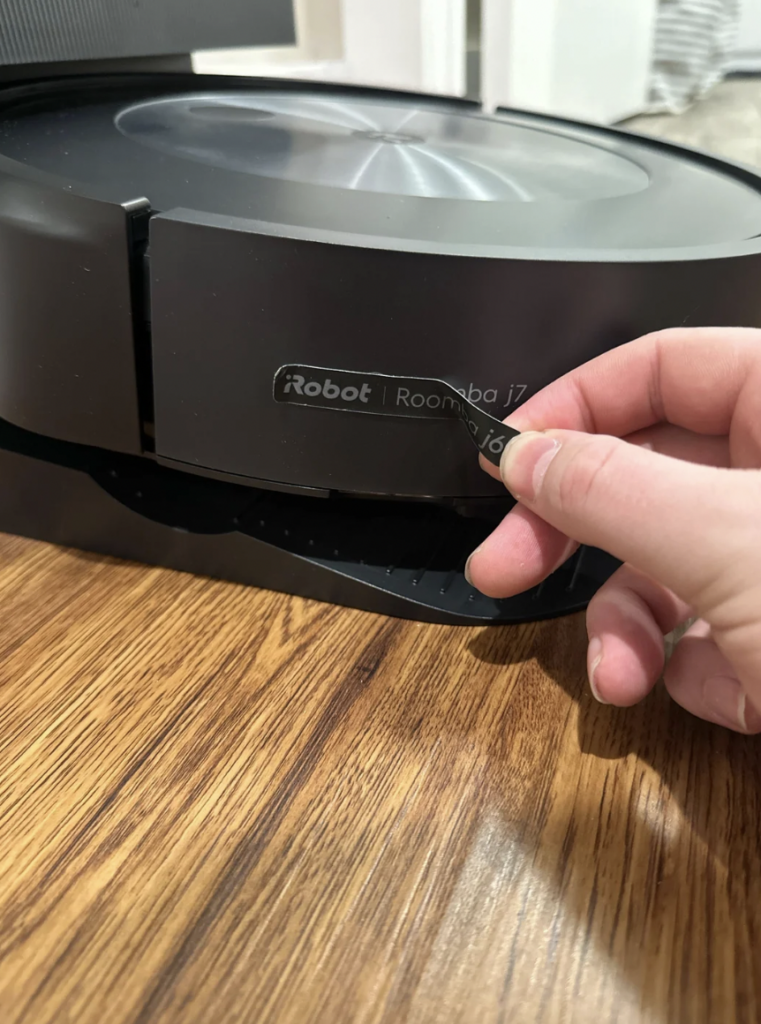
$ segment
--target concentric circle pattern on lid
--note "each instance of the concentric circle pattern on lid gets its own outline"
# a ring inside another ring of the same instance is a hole
[[[130,138],[165,153],[235,171],[307,184],[395,195],[472,201],[525,202],[562,199],[586,201],[629,194],[647,188],[649,179],[645,170],[629,159],[581,141],[511,123],[416,107],[408,104],[273,92],[268,94],[215,94],[169,98],[138,104],[119,114],[116,121],[119,130]]]

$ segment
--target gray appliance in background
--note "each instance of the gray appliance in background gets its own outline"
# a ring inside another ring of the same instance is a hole
[[[132,68],[146,67],[146,59],[184,58],[177,62],[189,70],[189,55],[196,50],[252,46],[281,46],[295,42],[294,16],[291,0],[147,0],[0,0],[0,65],[8,76],[13,68],[15,75],[29,77],[34,65],[43,65],[46,74],[76,71],[78,62],[92,62],[85,69],[92,73],[104,67],[106,62],[129,62]]]
[[[513,506],[503,488],[480,470],[467,430],[459,420],[406,414],[427,397],[389,384],[390,416],[354,411],[351,386],[341,409],[329,408],[339,381],[367,374],[443,380],[498,418],[573,366],[649,330],[687,323],[761,325],[761,178],[747,170],[654,140],[519,112],[485,115],[475,103],[329,85],[202,76],[123,61],[175,61],[183,49],[286,40],[293,28],[286,3],[60,3],[12,4],[0,0],[2,60],[10,61],[0,103],[0,530],[399,616],[456,624],[522,621],[581,609],[617,563],[602,552],[583,550],[531,593],[499,602],[474,592],[462,575],[467,556]],[[307,368],[299,386],[329,407],[276,402],[274,377],[288,366]],[[65,60],[65,75],[40,65]]]

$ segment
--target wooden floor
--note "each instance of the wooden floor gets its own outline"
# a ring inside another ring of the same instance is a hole
[[[0,1015],[3,1024],[371,1024],[497,1024],[522,1022],[757,1022],[761,1012],[761,744],[691,719],[659,692],[638,708],[624,712],[595,704],[584,685],[584,625],[580,616],[521,628],[463,629],[404,622],[6,538],[0,542]]]

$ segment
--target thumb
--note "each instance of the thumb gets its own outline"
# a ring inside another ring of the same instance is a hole
[[[525,433],[513,439],[504,450],[500,468],[503,481],[514,497],[551,525],[578,542],[603,549],[657,579],[703,613],[730,600],[733,593],[752,582],[744,577],[752,573],[755,587],[759,566],[748,566],[749,554],[761,549],[757,510],[761,505],[761,472],[750,470],[728,470],[692,464],[644,449],[613,437],[558,430]]]

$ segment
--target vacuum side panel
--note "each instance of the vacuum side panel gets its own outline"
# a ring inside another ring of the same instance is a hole
[[[279,367],[291,364],[361,372],[446,379],[491,414],[503,418],[521,402],[570,369],[647,331],[687,324],[761,326],[761,257],[663,263],[596,263],[501,259],[407,252],[293,239],[186,221],[181,210],[151,219],[151,294],[157,455],[181,463],[256,479],[339,491],[406,496],[485,496],[502,493],[501,486],[480,470],[471,442],[459,422],[439,419],[408,419],[279,404],[273,400],[273,378]],[[393,397],[413,403],[419,396]]]
[[[55,438],[125,452],[141,451],[134,355],[128,248],[127,215],[122,207],[88,200],[0,173],[0,416],[23,428]]]

